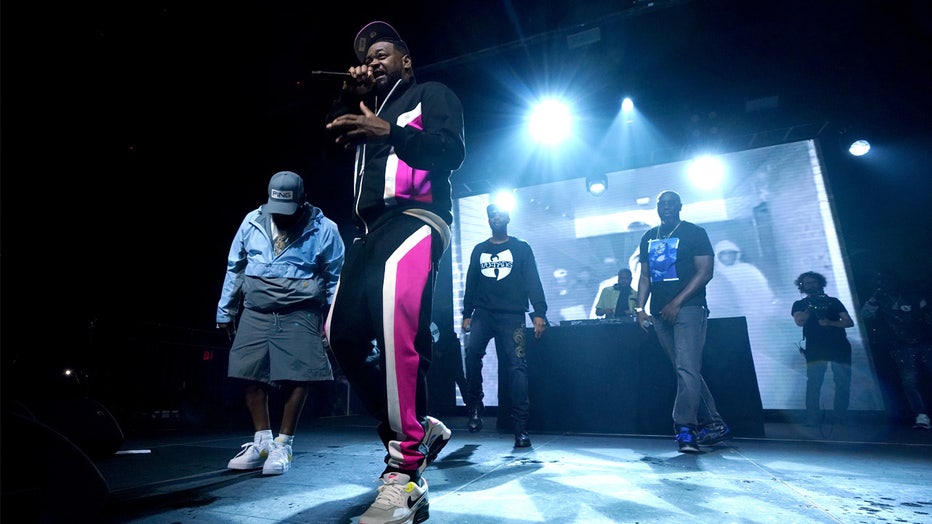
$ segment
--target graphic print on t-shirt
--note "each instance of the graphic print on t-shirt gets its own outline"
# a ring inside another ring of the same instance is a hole
[[[507,249],[495,254],[485,253],[481,253],[479,258],[481,274],[486,277],[493,278],[497,280],[501,280],[508,276],[512,269],[514,261],[513,255],[511,251]]]
[[[672,281],[679,280],[675,267],[679,238],[654,239],[648,241],[648,257],[651,282]]]

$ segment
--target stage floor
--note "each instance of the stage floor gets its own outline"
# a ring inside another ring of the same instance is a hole
[[[932,431],[857,422],[844,427],[807,428],[791,423],[767,423],[765,438],[737,438],[694,455],[680,454],[671,435],[620,435],[559,433],[531,433],[533,447],[514,450],[512,434],[497,430],[494,417],[486,417],[484,431],[469,434],[462,416],[443,417],[454,432],[452,439],[425,475],[430,487],[430,522],[500,524],[539,522],[556,523],[755,522],[875,522],[932,523]],[[263,477],[259,471],[242,472],[225,469],[226,463],[252,435],[248,428],[240,432],[170,431],[126,438],[120,453],[93,461],[110,490],[100,504],[71,509],[58,507],[53,493],[35,520],[53,522],[59,515],[69,515],[72,521],[151,524],[212,523],[354,523],[374,499],[377,475],[381,474],[383,451],[376,437],[373,420],[365,415],[303,420],[294,444],[294,465],[286,475]]]

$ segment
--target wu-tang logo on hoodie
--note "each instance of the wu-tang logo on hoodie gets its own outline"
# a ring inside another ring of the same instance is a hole
[[[510,250],[504,250],[494,255],[487,253],[481,253],[479,258],[481,274],[486,277],[493,278],[500,280],[508,276],[512,270],[513,264],[513,255]]]

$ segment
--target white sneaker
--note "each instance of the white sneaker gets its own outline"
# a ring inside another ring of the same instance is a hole
[[[263,475],[279,475],[287,472],[290,468],[293,459],[292,446],[288,444],[284,444],[273,440],[270,445],[267,459],[265,460],[262,471]]]
[[[426,467],[433,463],[440,452],[448,442],[452,435],[452,431],[439,420],[431,416],[426,416],[427,420],[425,434],[419,446],[419,451],[424,454],[425,458],[419,467],[417,472],[422,473]]]
[[[358,524],[416,524],[429,519],[428,486],[427,481],[422,477],[418,483],[411,482],[408,475],[394,472],[390,472],[382,475],[379,481],[383,483],[378,488],[378,493],[375,501],[359,519]]]
[[[932,421],[928,415],[924,413],[921,413],[916,416],[915,422],[913,426],[915,428],[928,429],[932,429]]]
[[[269,451],[270,441],[264,441],[262,442],[249,442],[242,445],[242,450],[233,458],[228,463],[228,469],[244,470],[255,469],[262,467],[269,455]]]

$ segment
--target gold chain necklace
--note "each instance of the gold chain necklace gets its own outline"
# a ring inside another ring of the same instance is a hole
[[[657,237],[657,239],[669,239],[679,226],[682,222],[683,221],[678,221],[675,227],[664,237],[661,236],[661,227],[663,226],[658,226]]]

